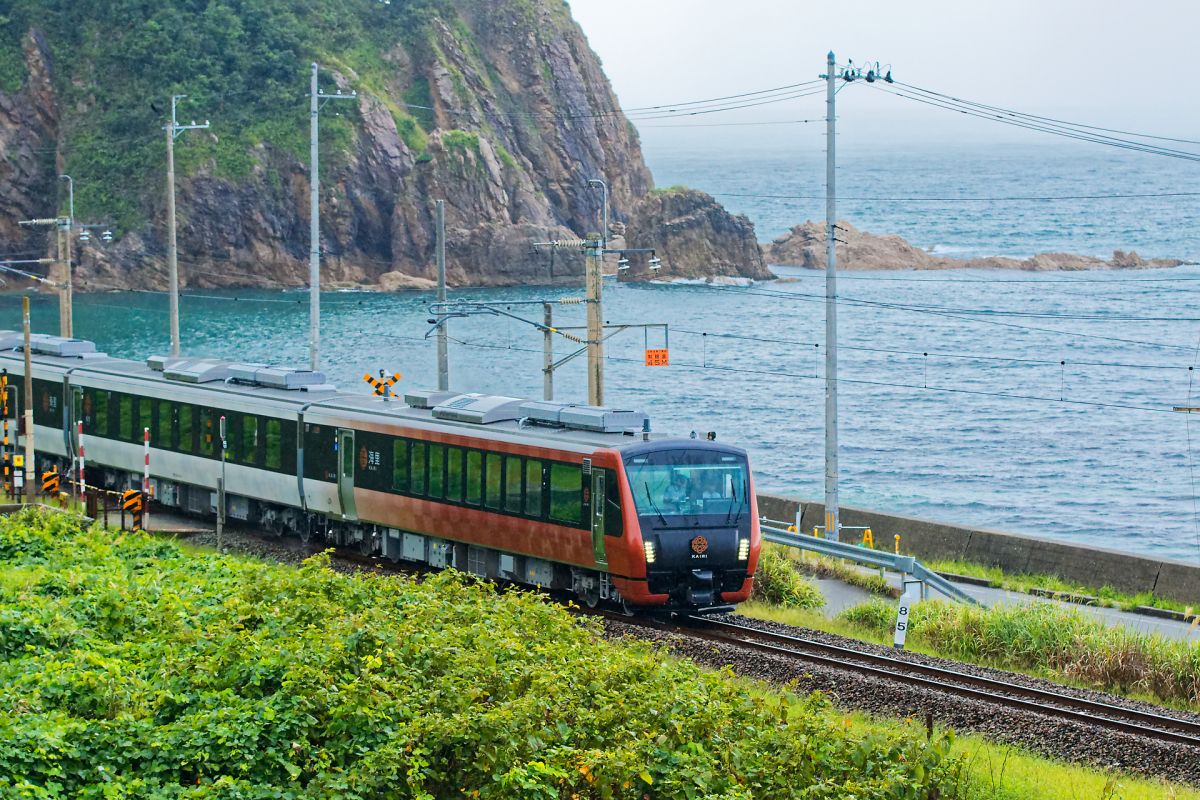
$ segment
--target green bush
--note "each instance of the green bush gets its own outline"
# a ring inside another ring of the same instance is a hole
[[[527,798],[810,798],[946,798],[957,769],[947,737],[926,741],[920,732],[862,733],[845,726],[820,698],[750,692],[724,674],[669,658],[648,645],[617,645],[602,639],[597,621],[582,621],[529,593],[502,593],[450,571],[416,581],[395,576],[339,574],[320,555],[297,568],[224,556],[188,554],[169,541],[76,526],[66,517],[26,513],[0,520],[0,796],[40,798]]]
[[[753,586],[752,599],[779,606],[810,609],[818,609],[824,607],[825,601],[820,589],[800,575],[792,561],[773,548],[764,547],[760,553]]]
[[[1141,633],[1126,627],[1111,627],[1079,610],[1046,603],[1003,605],[987,608],[930,601],[913,605],[909,615],[909,642],[926,645],[949,658],[1004,667],[1052,673],[1102,688],[1124,693],[1145,692],[1166,701],[1200,702],[1200,643]],[[841,612],[839,620],[880,635],[889,635],[896,618],[896,605],[875,599]]]

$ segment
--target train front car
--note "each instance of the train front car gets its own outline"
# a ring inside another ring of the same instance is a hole
[[[640,531],[646,570],[645,588],[629,586],[623,593],[630,602],[712,613],[725,611],[748,599],[761,545],[756,499],[746,451],[707,440],[682,439],[645,442],[621,448],[622,463],[633,508],[625,507],[625,526],[628,531]]]

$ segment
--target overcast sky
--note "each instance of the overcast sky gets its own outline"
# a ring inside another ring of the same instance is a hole
[[[910,84],[985,103],[1092,124],[1163,135],[1200,139],[1200,103],[1189,65],[1200,33],[1200,0],[885,0],[821,3],[786,0],[570,0],[570,5],[626,108],[696,100],[775,87],[812,79],[824,71],[825,54],[833,48],[839,60],[890,62],[896,77]],[[890,135],[1027,141],[1047,138],[905,101],[864,87],[839,94],[838,114],[844,137],[887,131]],[[670,120],[639,123],[645,141],[714,142],[730,139],[765,142],[794,134],[799,127],[815,135],[819,125],[716,127],[715,122],[782,120],[823,116],[823,95],[775,105],[681,120],[698,128],[659,127]]]

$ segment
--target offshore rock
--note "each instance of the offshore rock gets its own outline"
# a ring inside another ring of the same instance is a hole
[[[637,204],[625,229],[626,246],[630,248],[653,248],[661,261],[661,270],[656,273],[649,269],[647,256],[639,254],[629,255],[630,269],[619,274],[623,280],[687,280],[729,277],[757,280],[768,280],[774,277],[767,267],[756,238],[753,223],[743,215],[732,215],[706,193],[691,189],[672,189],[653,193]]]
[[[1043,253],[1024,260],[1004,257],[992,257],[965,259],[940,256],[914,246],[899,236],[870,234],[859,230],[846,221],[838,221],[838,235],[837,266],[839,270],[872,270],[903,269],[926,270],[964,268],[991,269],[1017,269],[1029,271],[1166,268],[1179,266],[1186,262],[1176,259],[1144,259],[1135,252],[1116,250],[1109,261],[1090,256],[1061,253]],[[764,247],[767,263],[823,270],[826,264],[825,225],[809,221],[795,226],[788,232]]]

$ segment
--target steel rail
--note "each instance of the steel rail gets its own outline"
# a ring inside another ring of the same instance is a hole
[[[1200,749],[1200,723],[1020,685],[966,673],[804,638],[766,631],[703,617],[687,617],[682,625],[602,611],[601,615],[617,621],[701,638],[811,662],[879,678],[913,684],[934,690],[1082,724],[1192,747]]]

